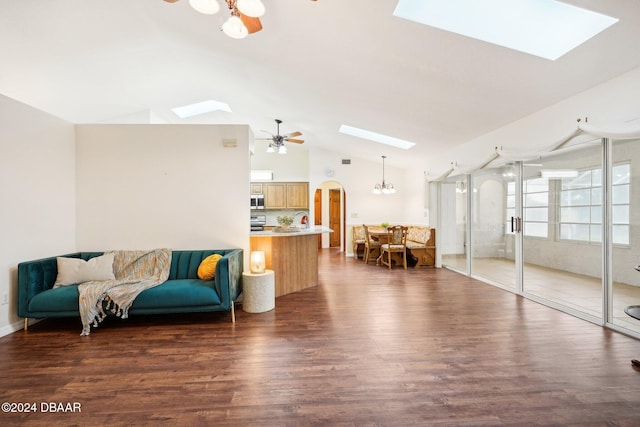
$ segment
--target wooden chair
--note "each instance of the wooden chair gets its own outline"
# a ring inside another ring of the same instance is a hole
[[[353,252],[355,260],[360,258],[359,254],[362,250],[363,258],[364,260],[365,236],[364,227],[354,225],[352,228],[353,231],[352,236]]]
[[[387,243],[381,244],[382,260],[382,264],[387,266],[390,270],[392,267],[392,254],[396,253],[400,254],[403,260],[404,269],[407,270],[406,245],[408,227],[404,226],[393,226],[387,228],[388,236]]]
[[[363,224],[364,231],[365,235],[364,246],[364,261],[367,265],[371,255],[373,260],[377,260],[377,255],[379,255],[381,246],[380,242],[372,239],[369,232],[368,226]],[[372,256],[373,253],[376,256]]]

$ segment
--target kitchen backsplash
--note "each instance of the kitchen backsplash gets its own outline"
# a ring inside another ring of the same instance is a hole
[[[266,215],[266,226],[278,226],[277,219],[278,216],[288,215],[292,216],[296,213],[294,220],[294,225],[300,225],[300,222],[303,215],[309,216],[309,212],[306,210],[251,210],[251,215]]]

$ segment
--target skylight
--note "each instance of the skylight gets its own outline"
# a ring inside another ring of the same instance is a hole
[[[187,118],[199,115],[216,111],[221,111],[232,112],[228,104],[221,102],[213,100],[208,100],[201,102],[187,105],[179,107],[176,107],[171,109],[178,117],[183,118]]]
[[[414,146],[415,143],[385,135],[370,131],[349,126],[344,124],[340,126],[339,132],[345,134],[373,141],[380,143],[407,150]]]
[[[398,17],[484,41],[551,60],[555,60],[614,24],[619,19],[553,0],[399,0],[393,14]]]

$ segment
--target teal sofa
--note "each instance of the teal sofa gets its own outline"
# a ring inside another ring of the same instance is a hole
[[[233,323],[235,320],[234,303],[242,291],[243,249],[226,249],[224,250],[186,250],[172,251],[170,272],[166,282],[144,291],[137,296],[129,310],[129,315],[148,314],[230,311]],[[66,317],[80,317],[78,302],[78,285],[63,286],[53,289],[57,274],[57,256],[20,263],[18,267],[18,315],[24,318],[26,331],[29,318]],[[198,266],[207,256],[218,253],[223,257],[217,262],[214,280],[200,280],[197,275]],[[101,255],[105,252],[78,252],[61,256],[87,260]]]

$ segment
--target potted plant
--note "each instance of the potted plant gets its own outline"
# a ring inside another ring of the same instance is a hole
[[[289,228],[293,224],[294,220],[294,216],[285,215],[281,215],[283,216],[277,216],[277,221],[281,229],[285,230]]]
[[[383,222],[382,224],[381,222],[381,227],[386,231],[389,226],[389,223],[387,222]]]

